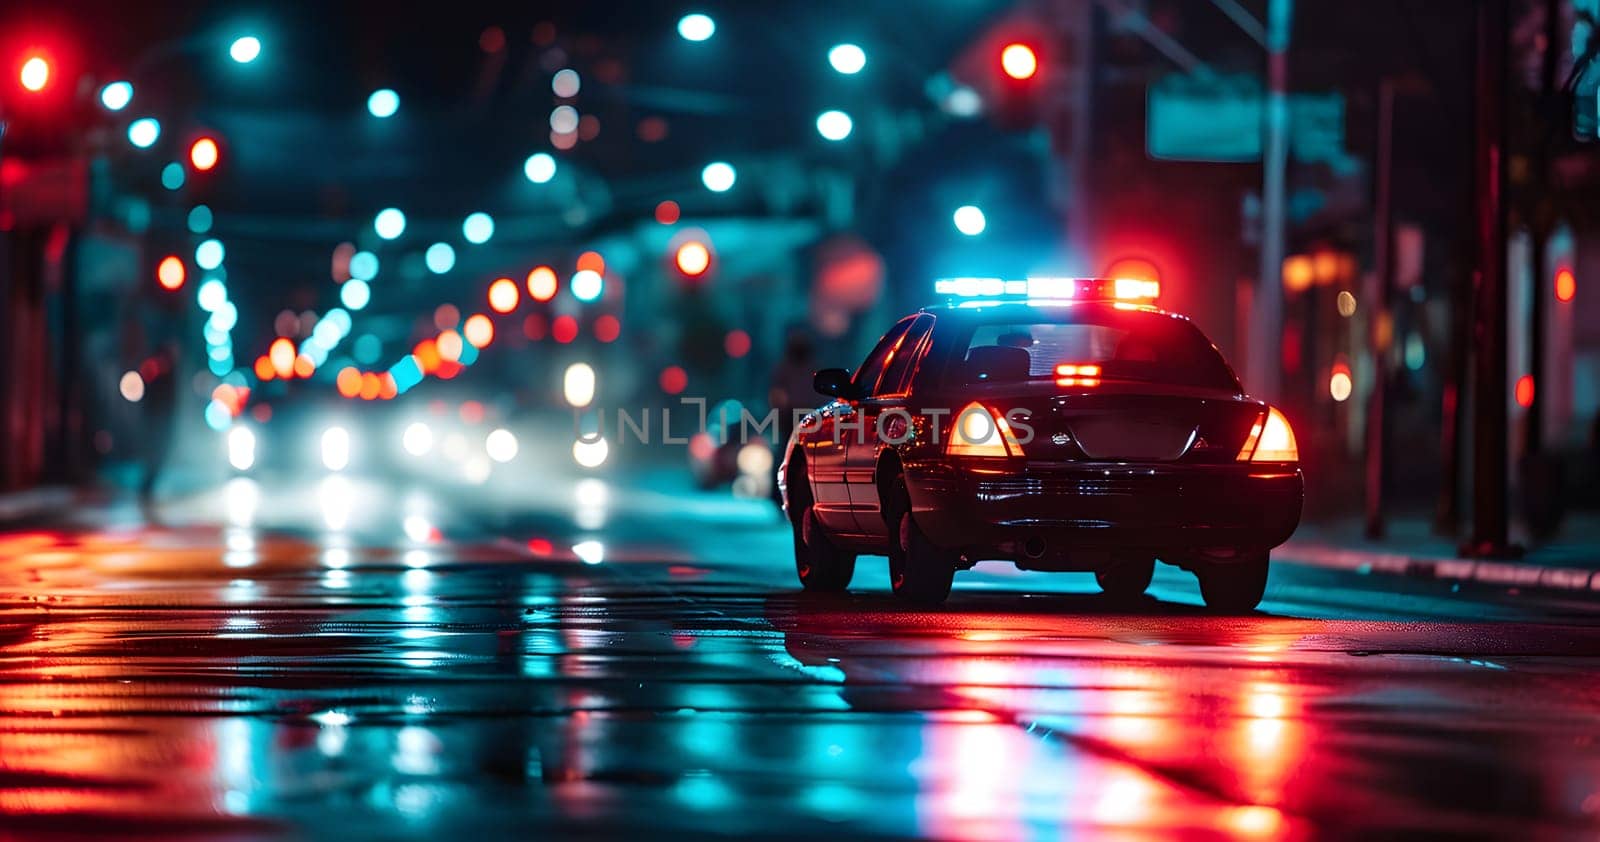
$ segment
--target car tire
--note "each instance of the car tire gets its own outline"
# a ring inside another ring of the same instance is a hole
[[[1195,570],[1201,594],[1207,607],[1218,612],[1239,613],[1253,611],[1263,598],[1268,576],[1269,551],[1240,552],[1236,557],[1225,561],[1207,561]]]
[[[821,592],[841,592],[847,589],[855,569],[856,555],[838,547],[817,520],[813,508],[808,504],[793,523],[796,571],[803,588],[808,591]]]
[[[891,586],[895,596],[909,603],[921,605],[939,605],[949,598],[959,554],[934,544],[916,523],[902,479],[897,481],[891,499],[892,505],[885,510],[890,542],[888,557]]]
[[[1143,595],[1150,586],[1153,576],[1155,561],[1154,556],[1122,556],[1113,558],[1110,567],[1095,572],[1095,578],[1103,593],[1114,599],[1133,599]]]

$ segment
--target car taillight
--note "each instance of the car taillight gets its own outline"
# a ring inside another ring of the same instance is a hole
[[[962,409],[956,418],[947,447],[947,454],[954,456],[1003,457],[1021,456],[1021,448],[1005,419],[980,403],[972,402]]]
[[[1246,441],[1238,454],[1237,461],[1266,462],[1298,462],[1298,450],[1294,434],[1286,418],[1278,409],[1269,407],[1254,424]]]

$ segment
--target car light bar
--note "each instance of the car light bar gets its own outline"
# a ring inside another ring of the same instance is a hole
[[[1054,370],[1057,385],[1065,387],[1077,386],[1082,387],[1094,387],[1099,385],[1102,368],[1099,364],[1058,364]]]
[[[1076,301],[1108,301],[1142,304],[1152,304],[1160,295],[1159,281],[1131,278],[1079,278],[1046,276],[1021,279],[1006,279],[995,277],[962,277],[938,279],[935,283],[936,294],[962,300],[963,306],[1024,300],[1034,304],[1065,303]]]

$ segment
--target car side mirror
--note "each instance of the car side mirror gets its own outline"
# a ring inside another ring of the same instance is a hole
[[[845,369],[835,368],[817,370],[814,375],[813,384],[815,391],[822,395],[849,400],[857,399],[858,395],[849,371]]]

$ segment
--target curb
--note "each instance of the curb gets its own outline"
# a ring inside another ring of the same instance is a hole
[[[1373,550],[1356,550],[1315,543],[1302,543],[1290,541],[1274,551],[1274,561],[1370,574],[1398,575],[1412,578],[1459,583],[1467,582],[1506,588],[1551,590],[1571,594],[1584,593],[1600,598],[1600,571],[1585,568],[1553,567],[1527,563],[1421,556]]]

